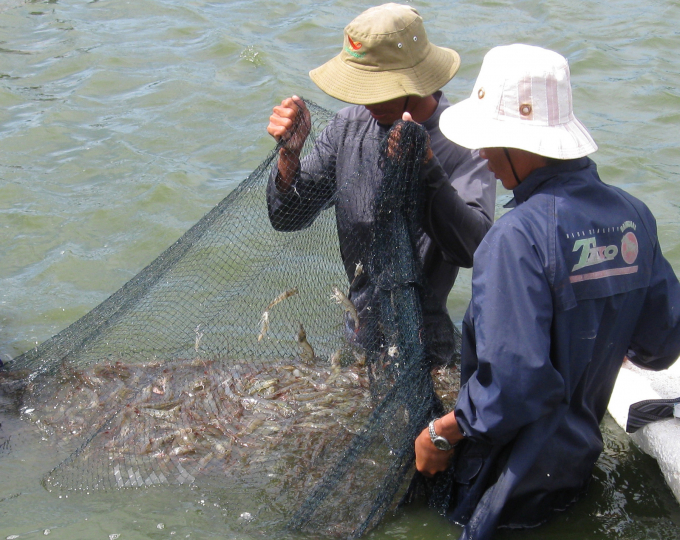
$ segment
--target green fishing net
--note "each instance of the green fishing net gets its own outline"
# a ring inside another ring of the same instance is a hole
[[[69,457],[44,475],[44,486],[55,493],[122,490],[133,488],[165,489],[169,486],[198,485],[232,507],[234,523],[250,531],[297,531],[315,536],[356,537],[375,526],[386,513],[396,507],[406,491],[413,472],[413,441],[432,415],[455,402],[459,374],[455,364],[431,365],[423,337],[422,292],[424,285],[415,243],[423,210],[419,175],[428,145],[426,132],[417,124],[400,122],[381,140],[364,141],[363,148],[376,148],[377,169],[357,166],[357,176],[347,185],[335,185],[319,211],[273,224],[267,205],[267,185],[279,154],[279,144],[247,179],[145,269],[92,311],[50,339],[6,365],[0,373],[0,392],[11,397],[24,420],[43,434],[44,444],[56,445]],[[350,272],[340,256],[351,248],[338,233],[335,203],[350,194],[365,200],[373,220],[372,235]],[[323,108],[308,102],[312,122],[301,160],[309,157],[323,128],[351,129]],[[360,276],[373,282],[376,291],[367,320],[361,322],[348,295],[349,285]],[[378,190],[364,193],[362,174],[381,174]],[[0,454],[11,451],[10,440],[0,441]]]

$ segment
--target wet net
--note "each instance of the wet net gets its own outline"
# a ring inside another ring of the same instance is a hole
[[[341,130],[351,138],[364,137],[353,156],[355,175],[341,185],[331,177],[313,179],[315,188],[302,193],[293,187],[285,203],[275,208],[271,195],[278,189],[277,162],[290,141],[282,141],[249,177],[165,252],[103,303],[51,339],[21,356],[0,372],[0,389],[15,399],[23,419],[37,426],[46,440],[66,451],[69,457],[44,475],[44,486],[51,491],[101,491],[186,484],[210,490],[234,511],[234,521],[254,531],[290,530],[320,536],[356,537],[377,524],[403,497],[413,473],[413,441],[432,416],[455,401],[459,372],[454,362],[435,362],[425,333],[422,306],[424,287],[418,242],[422,239],[421,167],[427,160],[427,134],[418,124],[398,122],[386,136],[353,135],[354,125],[309,102],[311,116],[299,115],[297,127],[309,133],[301,152],[302,169],[318,157],[327,130]],[[338,202],[351,199],[368,233],[342,234]],[[348,297],[357,283],[372,284],[359,309]]]

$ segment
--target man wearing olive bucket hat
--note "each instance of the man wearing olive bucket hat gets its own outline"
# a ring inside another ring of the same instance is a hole
[[[451,520],[466,525],[461,538],[490,539],[497,526],[534,526],[545,520],[553,510],[563,510],[585,491],[603,444],[599,428],[624,356],[643,368],[662,370],[673,364],[680,352],[680,284],[660,250],[654,217],[643,203],[620,189],[601,183],[594,163],[586,156],[598,149],[590,135],[573,114],[569,67],[565,58],[547,49],[519,44],[494,48],[486,55],[470,98],[454,105],[441,115],[441,132],[461,146],[479,149],[505,187],[513,190],[517,206],[494,224],[475,253],[471,301],[464,320],[460,394],[453,411],[434,421],[416,439],[416,466],[426,477],[447,471],[454,487],[446,511]]]
[[[422,297],[427,353],[433,363],[449,363],[454,352],[453,326],[447,312],[446,301],[460,267],[471,267],[474,251],[493,221],[495,202],[495,181],[477,152],[459,146],[444,138],[439,129],[439,117],[450,104],[439,90],[454,76],[460,65],[459,55],[454,50],[435,46],[429,42],[420,15],[410,6],[390,3],[368,9],[346,25],[341,53],[310,73],[310,77],[323,91],[336,98],[355,105],[341,110],[318,137],[311,153],[300,162],[300,154],[309,130],[309,113],[301,99],[293,95],[274,108],[267,130],[271,135],[286,142],[280,149],[279,160],[272,172],[267,195],[271,223],[278,230],[299,230],[309,225],[324,208],[334,203],[343,262],[350,282],[349,297],[358,310],[359,328],[348,320],[348,335],[360,343],[368,331],[374,287],[367,272],[356,273],[357,265],[366,263],[372,231],[371,204],[380,182],[379,145],[391,126],[407,112],[428,131],[434,155],[425,184],[427,230],[418,238],[419,254],[427,286]]]

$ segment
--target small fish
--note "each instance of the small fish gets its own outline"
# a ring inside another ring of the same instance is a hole
[[[301,322],[299,325],[299,330],[297,336],[297,340],[302,350],[301,355],[301,359],[306,363],[313,363],[315,356],[314,350],[307,340],[306,333]]]
[[[347,311],[354,322],[355,332],[359,329],[359,320],[356,308],[350,299],[341,291],[337,287],[333,287],[333,294],[331,295],[331,299],[334,300],[343,307],[345,311]]]

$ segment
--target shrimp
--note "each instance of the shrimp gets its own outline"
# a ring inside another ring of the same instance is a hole
[[[204,335],[204,333],[199,331],[201,324],[200,324],[196,327],[195,332],[195,336],[196,334],[195,341],[195,351],[198,352],[201,340]]]
[[[285,291],[278,296],[266,307],[265,311],[267,312],[271,310],[274,306],[286,299],[298,293],[298,289],[299,288],[295,287]]]
[[[355,268],[354,277],[352,281],[352,285],[353,284],[361,274],[363,274],[363,265],[361,261],[360,261],[356,263]]]
[[[258,342],[262,340],[264,337],[269,328],[269,315],[268,311],[265,311],[262,316],[260,320],[260,333],[258,336]]]
[[[330,364],[334,372],[340,371],[341,367],[342,349],[337,349],[330,357]]]
[[[354,322],[355,332],[359,329],[359,320],[356,308],[350,299],[341,291],[337,287],[333,287],[333,294],[331,295],[331,299],[334,300],[343,307],[345,311],[347,311]]]
[[[301,355],[301,359],[306,363],[313,363],[315,356],[314,350],[307,340],[306,333],[301,322],[300,324],[297,339],[298,343],[302,350]]]
[[[258,336],[258,342],[262,340],[269,328],[269,313],[272,308],[279,303],[288,298],[298,293],[298,288],[294,287],[285,291],[278,296],[266,307],[260,320],[260,333]]]

